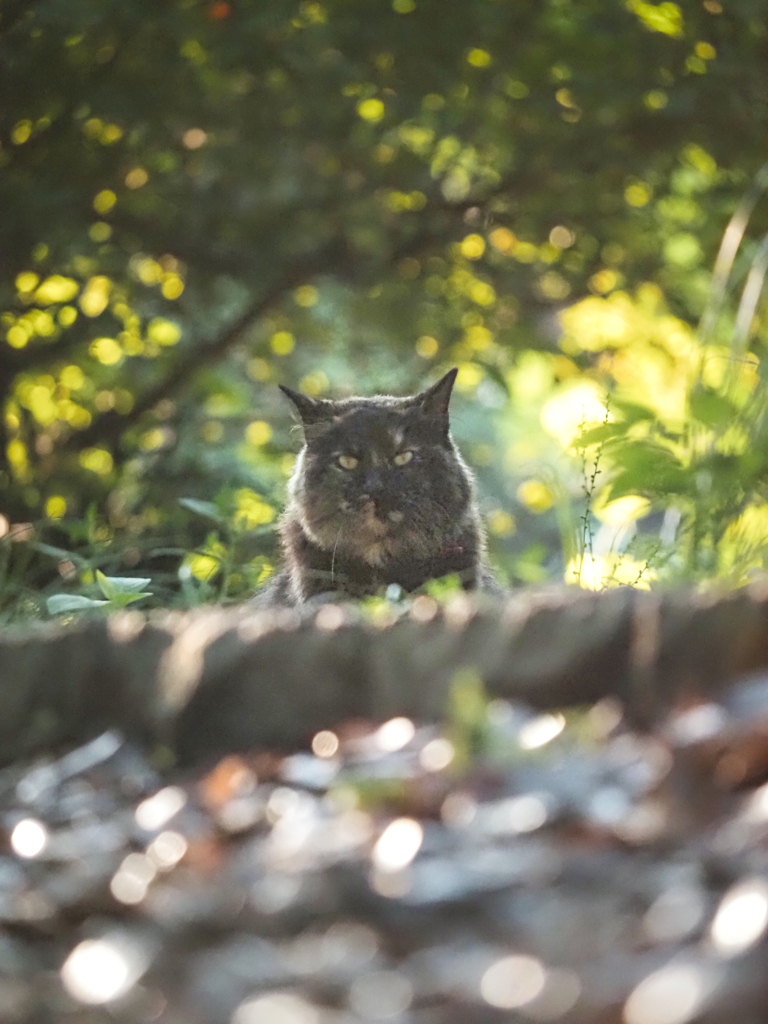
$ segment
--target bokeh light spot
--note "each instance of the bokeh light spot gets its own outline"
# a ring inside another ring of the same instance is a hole
[[[99,192],[95,197],[93,201],[93,207],[96,212],[103,216],[113,208],[117,200],[116,194],[110,190],[106,189]]]
[[[65,515],[67,508],[67,501],[62,495],[52,495],[46,500],[45,507],[46,516],[51,519],[60,519]]]
[[[270,346],[275,354],[282,356],[287,355],[295,348],[295,338],[289,331],[278,331],[270,338]]]
[[[245,1001],[238,1006],[231,1018],[231,1024],[320,1024],[321,1018],[318,1010],[302,997],[293,993],[273,992]]]
[[[141,167],[135,167],[126,174],[125,181],[126,186],[131,190],[135,190],[140,188],[148,182],[149,176],[145,169]]]
[[[422,358],[427,359],[433,358],[437,353],[439,349],[439,343],[437,339],[428,335],[423,335],[418,338],[415,346],[417,354]]]
[[[248,442],[256,446],[262,446],[268,443],[272,436],[272,430],[269,424],[261,419],[250,423],[245,430],[245,436]]]
[[[195,150],[201,148],[206,142],[208,138],[207,133],[203,130],[199,128],[193,128],[186,131],[182,139],[184,147],[190,150]]]
[[[513,1009],[523,1006],[536,998],[543,991],[546,979],[545,969],[537,959],[526,956],[508,956],[498,961],[486,970],[480,984],[480,991],[484,1000],[491,1005],[500,1009]]]
[[[137,807],[135,813],[135,819],[140,828],[146,831],[152,831],[159,830],[186,806],[187,798],[186,793],[180,787],[172,786],[163,789],[140,803]]]
[[[329,730],[323,730],[314,735],[311,746],[313,752],[318,758],[329,759],[335,756],[339,749],[339,740],[336,734]]]
[[[724,956],[731,956],[739,954],[753,946],[764,934],[768,925],[768,884],[762,878],[746,879],[734,885],[724,896],[711,925],[710,936],[715,949]]]
[[[488,51],[478,48],[472,48],[467,55],[467,62],[472,66],[478,68],[484,68],[489,66],[493,59]]]
[[[705,988],[701,970],[694,965],[668,965],[653,973],[640,982],[630,995],[624,1007],[624,1024],[685,1024],[696,1016],[703,1000]]]
[[[409,865],[417,855],[423,840],[423,830],[421,824],[412,818],[399,818],[390,823],[379,838],[374,848],[372,857],[375,868],[382,872],[399,872]]]
[[[554,499],[551,489],[544,483],[536,479],[530,479],[522,482],[518,487],[516,494],[521,503],[533,512],[538,513],[544,512],[552,506]]]
[[[561,714],[545,714],[539,716],[522,726],[519,733],[518,742],[523,749],[530,750],[537,749],[547,744],[557,737],[564,730],[566,723],[565,717]]]
[[[11,834],[10,841],[12,849],[17,855],[26,859],[35,858],[41,854],[47,846],[49,838],[48,830],[44,824],[36,819],[28,818],[17,823]]]
[[[484,238],[477,234],[471,234],[466,236],[461,242],[459,247],[462,255],[469,259],[474,260],[480,259],[484,253],[486,248],[486,244]]]
[[[117,364],[123,359],[124,355],[123,351],[119,344],[115,339],[107,337],[94,339],[89,346],[89,352],[91,356],[104,365],[112,366]]]
[[[137,974],[126,951],[108,939],[85,939],[70,954],[61,969],[61,978],[67,992],[76,1000],[87,1005],[99,1005],[108,1003],[126,994],[135,982]]]
[[[357,106],[357,112],[362,119],[371,123],[376,123],[384,117],[385,111],[385,106],[383,102],[376,98],[369,98],[359,102]]]
[[[403,717],[396,717],[382,724],[375,734],[376,745],[385,752],[395,752],[401,749],[411,742],[415,734],[415,725],[410,719]]]

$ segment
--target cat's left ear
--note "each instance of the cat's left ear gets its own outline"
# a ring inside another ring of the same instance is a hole
[[[336,410],[335,404],[329,400],[313,398],[289,387],[281,384],[280,388],[293,404],[301,419],[302,423],[305,427],[332,420]]]
[[[414,404],[418,405],[426,415],[438,416],[447,418],[450,399],[455,380],[458,372],[458,368],[453,368],[431,387],[418,395],[414,399]]]

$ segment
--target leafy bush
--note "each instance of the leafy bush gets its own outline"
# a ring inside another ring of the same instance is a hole
[[[0,616],[44,615],[46,598],[65,588],[91,598],[95,574],[152,579],[151,603],[176,606],[246,598],[275,564],[274,526],[297,445],[277,384],[284,381],[314,394],[405,393],[458,364],[454,433],[478,475],[493,557],[511,584],[559,579],[593,585],[723,577],[738,583],[762,565],[764,308],[759,299],[766,215],[760,174],[768,116],[764,31],[749,0],[682,8],[675,4],[499,4],[470,0],[393,5],[377,0],[164,5],[40,0],[4,10],[0,38],[7,112],[0,140],[0,433]],[[709,273],[725,223],[737,212],[713,286]],[[730,290],[722,269],[743,232]],[[740,312],[722,300],[748,281]],[[601,452],[585,514],[583,486]]]

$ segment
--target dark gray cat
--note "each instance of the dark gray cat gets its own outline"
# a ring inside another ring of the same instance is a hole
[[[284,567],[254,600],[259,605],[280,604],[297,605],[327,592],[357,598],[377,593],[393,583],[410,593],[432,579],[455,573],[466,590],[481,588],[497,593],[501,591],[485,561],[484,535],[474,498],[473,478],[450,437],[448,406],[457,371],[453,369],[429,389],[413,397],[376,396],[335,401],[312,398],[282,386],[301,417],[305,440],[289,484],[289,501],[279,527]]]

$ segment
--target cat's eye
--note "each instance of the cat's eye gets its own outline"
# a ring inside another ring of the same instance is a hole
[[[412,459],[414,454],[412,450],[406,450],[395,455],[393,461],[396,466],[403,466],[409,463]]]
[[[351,470],[356,468],[358,464],[358,459],[350,455],[343,454],[338,457],[338,463],[340,467],[346,470]]]

